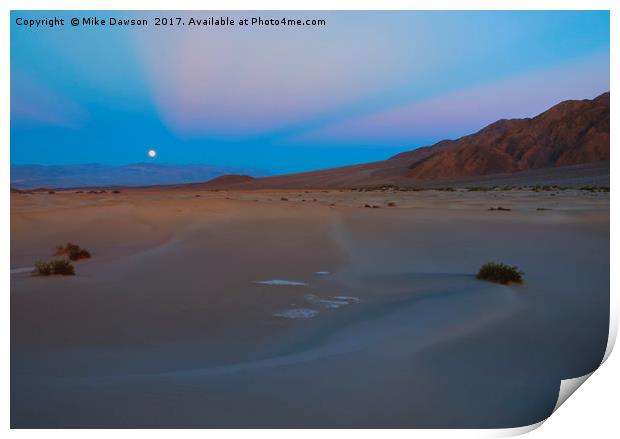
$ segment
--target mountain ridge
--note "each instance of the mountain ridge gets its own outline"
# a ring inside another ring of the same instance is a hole
[[[564,101],[532,118],[514,119],[501,119],[472,134],[453,140],[442,141],[430,147],[430,155],[412,163],[407,177],[422,179],[450,178],[516,172],[535,169],[584,164],[609,160],[609,102],[610,94],[607,92],[591,100],[576,100]]]
[[[106,187],[120,187],[198,183],[214,178],[231,174],[244,174],[251,173],[256,175],[261,173],[247,169],[197,164],[179,165],[142,162],[124,165],[111,165],[92,163],[88,164],[46,165],[29,164],[11,165],[11,187],[19,189],[30,189],[42,187],[49,188]]]
[[[421,185],[442,181],[451,181],[496,175],[502,176],[548,169],[587,167],[592,172],[606,172],[609,168],[609,120],[610,93],[606,92],[593,99],[562,101],[534,117],[518,119],[500,119],[471,134],[452,140],[442,140],[432,145],[403,152],[381,161],[286,175],[260,178],[250,183],[229,186],[241,189],[297,188],[337,188],[394,184],[406,186]]]
[[[449,139],[394,155],[386,160],[284,175],[256,178],[247,176],[250,172],[238,169],[200,165],[184,165],[185,172],[192,167],[197,171],[183,181],[176,177],[154,179],[151,174],[143,186],[169,186],[211,189],[216,188],[248,190],[254,189],[315,188],[339,188],[372,186],[386,184],[409,186],[436,184],[443,182],[458,183],[459,180],[473,182],[477,178],[490,182],[489,176],[497,175],[503,181],[521,173],[527,182],[528,175],[542,176],[547,169],[559,181],[564,168],[568,174],[579,175],[580,181],[587,175],[597,181],[609,181],[610,136],[610,93],[606,92],[593,99],[562,101],[534,117],[517,119],[500,119],[471,134],[453,140]],[[127,184],[117,181],[74,184],[50,184],[29,176],[34,181],[27,185],[19,184],[19,178],[14,178],[14,166],[11,166],[11,186],[17,188],[99,186],[139,186],[141,183]],[[155,166],[158,170],[169,166],[145,163],[132,166]],[[85,167],[106,165],[74,165]]]

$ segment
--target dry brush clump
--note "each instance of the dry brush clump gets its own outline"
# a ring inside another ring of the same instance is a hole
[[[71,261],[75,261],[83,259],[87,259],[91,257],[90,252],[87,250],[82,248],[78,245],[69,242],[65,245],[61,245],[57,246],[54,256],[61,257],[50,261],[39,261],[35,263],[34,270],[34,274],[42,276],[59,275],[75,275],[75,269]]]
[[[51,263],[50,262],[42,261],[37,261],[35,264],[34,268],[35,268],[34,272],[39,275],[44,276],[48,276],[52,274],[53,274],[52,269]]]
[[[490,281],[502,284],[515,283],[522,283],[524,273],[519,270],[518,267],[500,263],[495,263],[491,262],[483,265],[479,270],[477,277],[478,279]]]
[[[55,256],[67,256],[70,260],[75,261],[83,259],[88,259],[92,256],[89,251],[85,249],[80,247],[79,245],[69,242],[63,246],[61,245],[57,246],[56,249]]]
[[[48,262],[40,261],[35,264],[35,274],[42,276],[59,275],[75,275],[75,271],[74,267],[71,262],[65,259],[56,259]]]

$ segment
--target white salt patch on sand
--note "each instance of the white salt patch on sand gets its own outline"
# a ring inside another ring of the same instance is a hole
[[[334,296],[334,299],[341,300],[345,301],[349,303],[359,303],[360,301],[361,300],[357,297],[351,296]]]
[[[327,275],[331,273],[328,271],[318,271],[314,273],[317,275]]]
[[[273,314],[273,316],[286,318],[291,319],[305,319],[312,318],[319,314],[320,312],[312,309],[304,308],[293,308],[295,309],[290,309],[278,312]]]
[[[34,267],[23,267],[19,268],[15,268],[10,270],[10,274],[15,274],[30,273],[34,271]]]
[[[327,308],[334,309],[336,309],[349,304],[349,302],[345,301],[330,300],[324,299],[322,299],[318,301],[319,304]]]
[[[268,285],[287,286],[305,286],[309,285],[307,283],[292,281],[276,279],[273,280],[255,281],[256,284]]]
[[[319,296],[312,294],[307,294],[303,297],[309,302],[318,304],[324,307],[332,309],[336,309],[354,303],[359,303],[359,298],[350,296],[335,296],[332,298],[320,298]]]

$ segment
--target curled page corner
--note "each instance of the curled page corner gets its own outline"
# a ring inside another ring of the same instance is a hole
[[[613,312],[610,318],[610,322],[608,340],[605,353],[601,364],[605,362],[609,357],[612,351],[615,344],[617,338],[618,326],[618,315],[614,317]],[[616,309],[613,305],[613,303],[609,303],[612,305],[612,309]]]
[[[609,357],[614,347],[617,336],[617,324],[614,325],[613,318],[611,324],[610,322],[608,341],[604,355],[600,365],[593,371],[582,376],[563,380],[561,382],[557,401],[552,413],[553,413],[577,390]]]
[[[584,382],[594,373],[594,371],[579,377],[569,379],[565,379],[561,381],[560,388],[557,401],[555,406],[553,410],[553,414]]]
[[[495,432],[494,437],[512,437],[522,435],[530,432],[538,428],[578,389],[595,371],[594,371],[582,376],[568,379],[561,380],[560,387],[556,404],[550,416],[538,422],[530,425],[519,427],[509,428],[497,430]]]
[[[507,428],[502,429],[494,430],[492,437],[513,437],[523,435],[537,429],[539,427],[546,421],[544,420],[528,425],[519,427]]]

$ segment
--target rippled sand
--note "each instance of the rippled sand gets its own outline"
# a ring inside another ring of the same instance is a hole
[[[76,263],[76,277],[49,278],[33,277],[25,270],[11,274],[11,414],[13,427],[122,427],[508,427],[533,423],[548,415],[555,404],[560,379],[581,375],[595,369],[606,347],[609,310],[609,194],[580,191],[409,192],[297,191],[203,192],[123,190],[121,194],[11,194],[11,269],[23,269],[51,256],[56,245],[72,240],[88,249],[94,258]],[[473,276],[481,264],[495,260],[517,265],[526,273],[523,286],[503,286],[479,281]],[[497,206],[512,210],[488,211]]]

